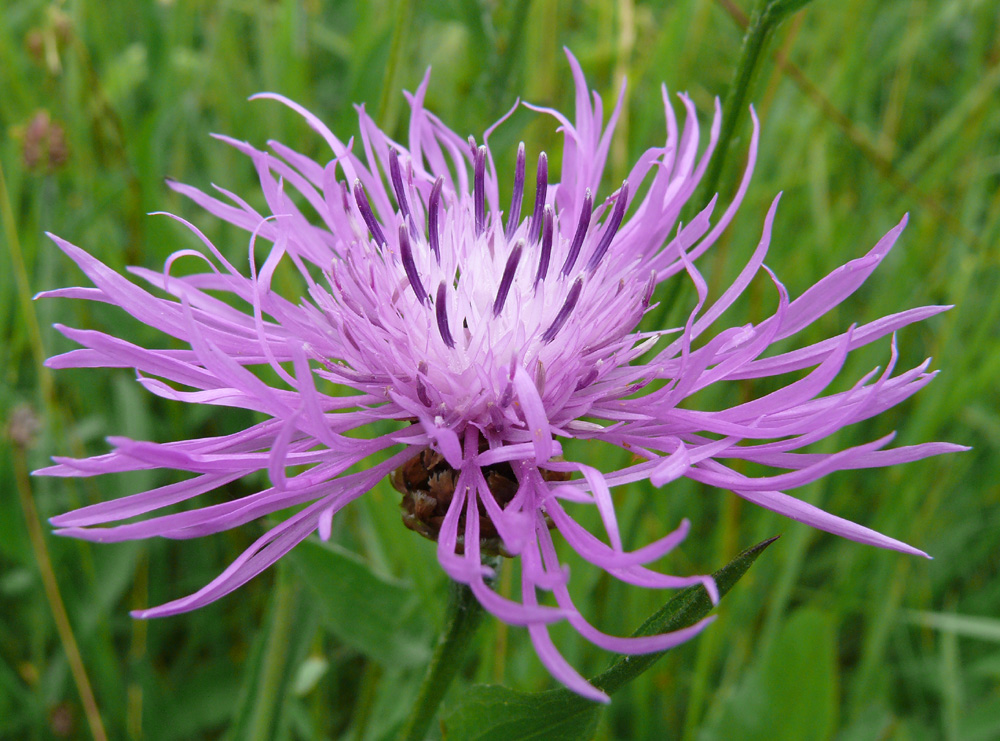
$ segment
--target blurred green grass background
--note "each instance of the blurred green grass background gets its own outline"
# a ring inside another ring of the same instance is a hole
[[[842,472],[794,494],[929,551],[936,560],[924,561],[839,540],[743,504],[732,495],[683,482],[658,492],[643,484],[615,493],[630,544],[639,545],[689,516],[693,534],[662,566],[673,573],[710,572],[764,536],[784,534],[718,609],[719,619],[703,636],[673,651],[614,700],[597,729],[599,739],[994,739],[1000,737],[1000,489],[997,478],[1000,406],[1000,6],[988,0],[817,0],[778,29],[750,94],[764,125],[755,177],[738,220],[700,266],[717,292],[757,243],[767,203],[784,190],[768,262],[796,296],[831,269],[863,253],[907,211],[912,219],[895,251],[858,293],[814,328],[813,338],[926,302],[956,304],[954,311],[900,333],[901,366],[932,355],[941,376],[908,404],[837,436],[842,447],[898,429],[897,445],[943,439],[974,446],[973,451],[886,470]],[[246,254],[246,237],[212,222],[163,185],[167,176],[205,188],[213,182],[245,196],[257,191],[250,163],[207,135],[214,131],[262,145],[275,138],[319,160],[328,157],[321,141],[293,113],[245,98],[264,89],[288,95],[317,113],[344,139],[357,132],[353,103],[365,103],[382,127],[402,137],[408,112],[402,94],[433,67],[427,105],[458,132],[479,134],[517,98],[572,111],[571,77],[560,46],[573,49],[593,85],[610,102],[623,75],[629,79],[626,108],[609,164],[609,182],[621,179],[638,153],[664,140],[659,84],[691,93],[705,122],[734,74],[748,0],[451,2],[272,0],[58,3],[6,0],[0,4],[0,208],[4,245],[0,258],[0,417],[16,437],[38,420],[34,436],[3,439],[0,461],[0,738],[86,738],[89,727],[26,526],[21,500],[29,491],[41,518],[167,482],[158,471],[75,481],[25,478],[55,454],[99,454],[111,433],[163,441],[230,431],[250,419],[167,403],[141,392],[130,371],[44,371],[40,359],[70,348],[52,323],[104,330],[155,345],[160,339],[120,313],[83,302],[26,300],[35,292],[85,282],[42,232],[63,235],[112,266],[159,267],[173,250],[195,246],[189,235],[149,211],[166,210],[191,218],[235,260]],[[127,610],[179,597],[209,581],[262,531],[259,525],[206,540],[94,546],[44,535],[58,585],[103,724],[110,738],[384,738],[405,713],[447,591],[431,545],[400,526],[395,493],[384,485],[338,517],[334,540],[385,576],[412,613],[413,662],[333,631],[292,567],[284,563],[220,602],[188,615],[146,623],[131,620]],[[529,692],[553,686],[522,631],[488,619],[458,685],[491,681]],[[605,631],[627,635],[669,596],[617,584],[570,557],[577,605]],[[490,141],[500,164],[512,171],[516,141],[558,152],[553,122],[521,110]],[[556,630],[556,642],[586,675],[602,669],[610,658],[568,630]],[[763,284],[727,316],[729,324],[759,320],[770,308],[774,293]],[[725,197],[741,171],[749,129],[743,117],[720,187]],[[851,361],[844,384],[889,357],[886,340]],[[687,292],[664,294],[664,317],[685,315]],[[719,390],[707,403],[760,389]],[[499,587],[510,590],[514,576],[508,564]]]

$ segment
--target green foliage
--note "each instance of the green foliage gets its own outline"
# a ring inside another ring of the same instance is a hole
[[[790,614],[766,652],[757,657],[753,665],[746,669],[735,690],[718,703],[716,715],[708,721],[702,735],[704,739],[793,740],[806,738],[831,739],[837,727],[838,678],[836,670],[837,632],[831,616],[815,608],[804,608]]]
[[[406,585],[375,574],[367,564],[357,556],[337,545],[310,540],[294,550],[289,559],[297,566],[298,576],[310,589],[330,631],[346,644],[375,660],[387,665],[405,666],[422,665],[429,657],[428,645],[430,640],[426,625],[414,612],[417,605],[413,592]]]
[[[753,186],[731,231],[700,263],[715,296],[757,243],[766,205],[783,190],[768,262],[795,296],[839,264],[863,253],[907,211],[912,219],[897,248],[863,289],[801,337],[803,344],[901,309],[928,303],[956,304],[955,310],[899,334],[900,368],[933,356],[942,376],[902,407],[842,433],[834,443],[844,448],[898,429],[897,445],[942,439],[975,446],[972,452],[884,470],[843,472],[794,494],[930,551],[930,563],[845,542],[742,504],[733,495],[682,482],[660,491],[639,484],[614,492],[627,546],[636,548],[688,516],[693,533],[660,567],[675,574],[701,573],[736,555],[738,544],[785,532],[770,554],[719,607],[717,622],[618,692],[598,723],[574,728],[599,739],[732,737],[770,727],[773,737],[802,737],[796,698],[805,693],[828,738],[992,739],[1000,735],[1000,650],[990,618],[1000,614],[995,532],[1000,524],[1000,408],[996,380],[1000,375],[1000,46],[1000,6],[980,0],[886,2],[811,3],[774,29],[747,97],[763,121]],[[156,269],[173,250],[198,246],[175,223],[146,213],[165,209],[194,221],[233,260],[246,259],[246,235],[220,226],[163,185],[167,176],[207,189],[212,182],[254,200],[254,173],[243,157],[207,136],[215,131],[262,146],[272,137],[323,160],[323,142],[290,112],[246,97],[269,89],[299,100],[346,137],[357,132],[353,103],[362,103],[401,140],[406,136],[406,105],[397,88],[413,90],[432,64],[428,105],[459,132],[479,134],[517,98],[572,110],[572,88],[560,46],[571,48],[608,104],[623,74],[629,81],[625,110],[609,160],[609,182],[622,180],[640,152],[665,140],[659,85],[690,94],[704,120],[734,77],[752,1],[458,0],[440,3],[249,0],[228,3],[5,0],[0,11],[0,240],[0,418],[6,427],[17,409],[29,409],[41,425],[26,449],[0,442],[0,738],[87,737],[84,705],[48,600],[17,492],[30,494],[43,520],[67,509],[170,482],[163,472],[75,480],[18,477],[56,454],[98,454],[111,434],[167,440],[229,433],[252,420],[153,399],[127,370],[45,371],[40,360],[72,346],[49,327],[55,322],[123,334],[136,343],[162,347],[169,341],[105,306],[64,300],[30,301],[36,291],[82,283],[81,276],[42,234],[47,229],[80,244],[116,269],[132,263]],[[95,545],[51,537],[44,540],[96,705],[110,738],[268,737],[381,739],[398,730],[419,683],[416,654],[427,651],[448,592],[430,544],[395,524],[396,496],[385,485],[334,519],[334,550],[310,543],[281,577],[269,572],[220,602],[190,614],[152,622],[133,621],[127,611],[179,597],[211,580],[261,533],[256,525],[204,540]],[[511,697],[554,689],[523,631],[487,619],[457,683],[500,684]],[[670,596],[621,585],[567,553],[577,605],[602,631],[627,635]],[[302,584],[296,567],[309,557],[324,561],[348,589],[378,588],[400,608],[346,628],[333,585]],[[490,138],[499,166],[512,174],[516,142],[560,156],[554,124],[521,109]],[[589,677],[606,665],[608,656],[557,626],[554,640]],[[761,319],[775,303],[773,289],[762,279],[725,318],[733,325]],[[749,132],[746,119],[736,125],[719,185],[724,203],[739,176]],[[682,286],[661,294],[661,327],[687,316],[691,291]],[[888,357],[888,340],[858,355],[843,372],[844,387]],[[708,392],[699,402],[716,407],[769,389],[751,382]],[[37,157],[24,149],[31,123],[46,121],[52,138]],[[219,496],[240,496],[263,483],[239,481]],[[517,593],[516,571],[509,571],[497,588]]]
[[[571,741],[592,736],[598,722],[600,709],[592,702],[564,690],[556,690],[533,694],[516,691],[502,686],[481,685],[470,688],[461,699],[461,704],[444,718],[442,725],[444,739],[467,739],[471,741],[502,741],[506,739],[550,739],[554,741]]]
[[[311,600],[304,597],[284,566],[279,566],[278,582],[267,618],[253,643],[243,676],[239,699],[212,697],[209,704],[224,714],[214,721],[230,719],[227,737],[235,740],[250,739],[266,740],[278,737],[287,726],[287,719],[292,709],[293,696],[302,667],[307,666],[306,654],[316,629],[316,610]],[[189,738],[210,723],[203,722],[189,729],[183,729],[175,738]]]
[[[589,737],[596,726],[601,706],[564,688],[533,694],[518,692],[499,686],[475,686],[465,693],[457,705],[441,722],[446,737],[484,741],[511,739],[576,739]],[[714,606],[704,586],[684,589],[642,624],[632,636],[649,636],[690,627],[706,616]],[[667,653],[661,652],[634,656],[624,656],[590,681],[610,696],[641,675]],[[726,595],[767,547],[777,539],[769,539],[743,552],[725,567],[713,574],[720,598]]]

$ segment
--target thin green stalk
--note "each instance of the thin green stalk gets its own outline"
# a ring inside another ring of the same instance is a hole
[[[257,698],[249,726],[251,739],[273,739],[275,731],[273,727],[278,705],[283,699],[283,684],[287,671],[288,647],[292,637],[297,600],[297,586],[287,573],[287,565],[282,561],[278,567],[273,611],[261,669],[261,679],[256,691]]]
[[[807,5],[812,0],[761,0],[751,14],[749,24],[745,33],[737,69],[722,106],[723,116],[720,134],[715,156],[711,159],[698,197],[691,202],[699,207],[705,204],[716,194],[731,140],[746,112],[747,100],[751,86],[771,33],[785,17]]]
[[[96,741],[106,741],[107,735],[59,588],[48,551],[31,490],[25,448],[15,441],[13,455],[17,490],[34,556],[40,570],[45,594],[50,607],[58,634],[67,658],[71,674],[80,696],[84,712],[91,734]]]
[[[477,629],[483,614],[482,607],[467,585],[452,581],[451,593],[444,630],[432,657],[410,716],[400,737],[404,741],[423,741],[451,682],[461,666],[467,648]]]
[[[522,58],[522,49],[525,37],[524,29],[530,12],[531,0],[517,0],[505,38],[505,47],[501,53],[496,54],[496,63],[492,68],[493,72],[486,90],[490,91],[491,117],[498,117],[513,98],[517,80],[513,72],[513,62]]]
[[[774,55],[775,63],[811,102],[815,105],[825,118],[842,131],[845,136],[894,188],[920,202],[940,219],[951,232],[963,238],[972,246],[980,243],[980,237],[970,230],[932,194],[917,186],[907,174],[908,160],[914,158],[912,153],[898,168],[893,160],[880,150],[868,135],[830,101],[817,85],[807,78],[803,70],[789,60],[785,53],[779,50]],[[732,0],[717,0],[736,23],[746,30],[749,25],[749,19]],[[993,76],[1000,67],[994,67],[981,81],[979,85],[963,101],[975,96],[979,90],[995,88],[997,80]],[[941,129],[945,122],[954,118],[965,118],[963,105],[959,104],[936,128]]]
[[[413,8],[410,0],[399,0],[394,15],[396,19],[390,42],[390,48],[378,110],[378,122],[383,130],[390,131],[395,127],[396,112],[398,107],[398,77],[400,65],[407,37],[412,25]]]
[[[43,402],[46,407],[46,411],[50,411],[53,398],[52,382],[48,369],[44,366],[45,356],[40,327],[32,302],[32,294],[21,248],[13,209],[10,200],[2,164],[0,162],[0,215],[3,219],[5,239],[10,256],[14,274],[22,317],[26,324],[31,348],[37,368],[37,373]]]
[[[45,537],[34,501],[28,470],[26,442],[14,441],[13,451],[16,485],[33,553],[41,574],[45,593],[84,711],[93,738],[102,741],[107,737],[99,709],[65,607],[47,548]],[[0,215],[3,221],[5,240],[12,264],[21,316],[27,328],[28,338],[35,364],[41,401],[48,424],[58,424],[58,416],[54,414],[54,388],[49,370],[45,365],[45,354],[39,322],[32,300],[32,293],[2,163],[0,163]]]
[[[372,716],[378,689],[383,673],[382,667],[374,661],[368,661],[361,677],[359,692],[359,698],[355,706],[354,728],[352,738],[356,741],[362,741],[366,736]]]

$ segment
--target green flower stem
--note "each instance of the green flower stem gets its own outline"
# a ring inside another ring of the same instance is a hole
[[[432,657],[410,716],[400,737],[405,741],[423,741],[430,725],[450,684],[461,665],[469,643],[474,636],[483,615],[482,607],[467,585],[452,581],[450,599],[443,632]],[[488,564],[497,569],[500,564]]]
[[[771,33],[785,17],[807,5],[812,0],[763,0],[754,7],[744,37],[739,61],[733,81],[728,90],[722,107],[723,113],[722,127],[715,156],[710,160],[699,198],[693,200],[691,204],[706,204],[716,193],[731,139],[746,111],[746,101],[754,77]]]
[[[275,731],[274,724],[278,714],[278,706],[284,699],[284,680],[288,670],[288,648],[294,628],[298,591],[296,582],[289,577],[287,565],[282,560],[278,565],[269,631],[265,648],[251,721],[249,725],[251,740],[274,738]]]
[[[43,587],[68,664],[82,703],[84,712],[90,732],[95,741],[107,741],[108,737],[101,716],[73,630],[68,617],[45,541],[45,537],[34,502],[27,465],[25,447],[15,442],[14,460],[16,488],[25,519],[31,545],[42,579]]]

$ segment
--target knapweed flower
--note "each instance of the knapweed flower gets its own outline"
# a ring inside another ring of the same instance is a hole
[[[170,400],[253,410],[265,419],[233,435],[162,443],[111,437],[112,452],[87,459],[58,458],[40,474],[86,476],[144,469],[172,469],[190,476],[161,487],[54,517],[59,533],[102,542],[154,537],[191,538],[210,535],[288,508],[299,509],[261,537],[216,579],[192,595],[135,614],[139,617],[168,616],[207,605],[253,578],[314,532],[329,538],[333,515],[388,476],[402,492],[406,525],[436,540],[439,563],[451,578],[468,585],[487,610],[506,622],[526,626],[541,661],[556,678],[583,696],[604,700],[561,656],[548,636],[548,624],[565,619],[589,641],[615,652],[660,651],[696,635],[706,622],[674,633],[640,638],[609,637],[589,624],[573,605],[554,542],[557,535],[586,560],[629,584],[671,589],[701,582],[715,596],[711,578],[667,576],[646,567],[684,539],[688,523],[635,551],[625,550],[610,489],[646,479],[659,488],[682,476],[723,489],[795,520],[864,543],[919,554],[917,549],[784,494],[836,470],[886,466],[956,449],[940,442],[886,450],[892,435],[832,454],[797,451],[899,403],[932,380],[926,363],[894,376],[895,356],[844,391],[823,395],[852,350],[947,308],[919,307],[850,328],[828,340],[764,357],[770,346],[799,332],[852,294],[882,261],[902,231],[905,219],[867,253],[831,273],[793,301],[764,263],[778,199],[765,216],[763,236],[735,281],[713,302],[695,263],[729,225],[746,191],[759,144],[756,116],[745,174],[733,200],[713,223],[715,199],[682,227],[677,218],[705,171],[720,129],[718,103],[707,146],[699,156],[699,127],[691,100],[679,96],[687,117],[681,130],[665,88],[666,141],[644,153],[621,185],[609,192],[601,179],[622,98],[604,125],[601,98],[589,91],[579,65],[569,56],[577,88],[575,121],[549,108],[565,137],[558,182],[542,152],[532,175],[523,144],[516,153],[512,200],[501,204],[489,128],[478,142],[457,135],[423,107],[428,78],[408,100],[412,110],[406,146],[388,138],[359,106],[360,142],[339,140],[317,117],[280,95],[263,94],[298,111],[332,149],[332,160],[321,164],[275,141],[267,152],[222,136],[255,164],[269,214],[224,189],[216,197],[174,182],[170,187],[249,234],[248,261],[241,264],[184,221],[204,248],[175,251],[162,271],[131,268],[145,289],[66,241],[53,237],[95,285],[43,294],[110,303],[184,345],[153,350],[98,331],[57,327],[82,348],[51,358],[49,367],[132,367],[147,391]],[[698,295],[683,327],[639,331],[659,283],[671,278],[691,281]],[[762,269],[775,287],[774,312],[764,321],[708,332]],[[797,374],[774,392],[727,408],[700,410],[686,401],[710,385]],[[187,501],[263,470],[271,486],[230,501],[132,520]],[[609,442],[632,453],[632,464],[604,471],[563,451],[564,440]],[[498,553],[521,559],[521,599],[509,600],[490,589],[484,555]],[[279,295],[271,280],[283,260],[301,275],[302,295]],[[565,502],[595,505],[604,531],[596,536],[571,517]],[[757,478],[737,471],[742,460],[783,471]],[[378,453],[384,460],[361,471],[351,467]],[[181,278],[170,273],[181,257],[191,261]],[[539,602],[539,590],[552,592],[556,607]],[[525,198],[526,183],[534,178],[534,198]],[[258,264],[256,246],[270,246]]]

